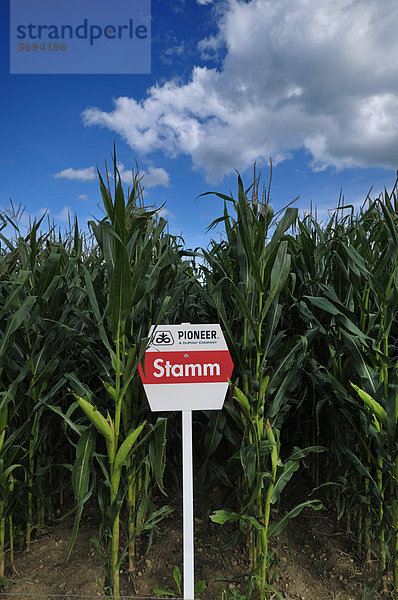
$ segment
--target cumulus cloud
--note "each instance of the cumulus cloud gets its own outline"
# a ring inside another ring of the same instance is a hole
[[[212,3],[214,1],[212,0],[197,0],[197,3],[200,5],[207,5]]]
[[[193,67],[190,82],[183,83],[173,80],[150,88],[142,101],[127,97],[115,98],[113,110],[108,112],[95,107],[88,108],[83,115],[84,124],[104,126],[120,134],[136,152],[146,154],[159,150],[172,157],[182,154],[190,155],[194,168],[202,170],[210,181],[217,181],[235,168],[244,169],[257,159],[267,161],[271,155],[275,163],[292,157],[299,148],[307,151],[313,169],[321,170],[327,167],[376,166],[395,168],[398,154],[398,38],[396,31],[398,4],[390,0],[327,0],[317,3],[306,0],[281,0],[277,3],[266,0],[228,0],[218,22],[219,34],[200,43],[201,54],[224,48],[224,59],[217,68]]]
[[[150,166],[146,171],[140,170],[139,174],[142,179],[142,185],[147,189],[159,186],[170,187],[170,177],[168,172],[163,168]],[[120,177],[123,183],[131,186],[133,182],[132,169],[126,169],[123,163],[119,163],[117,165]]]
[[[148,170],[143,172],[144,177],[142,182],[145,188],[151,188],[159,186],[167,187],[171,187],[169,173],[165,169],[158,167],[152,167],[152,166],[147,169]]]
[[[97,178],[97,174],[95,169],[92,165],[92,167],[82,169],[78,169],[68,168],[61,171],[55,174],[54,173],[54,178],[65,178],[70,180],[87,181],[91,181]]]
[[[151,166],[145,171],[140,171],[140,174],[143,178],[143,184],[145,188],[151,188],[159,186],[170,187],[170,177],[168,172],[164,168]],[[97,180],[97,174],[94,167],[90,167],[85,169],[75,169],[69,168],[55,174],[53,178],[64,178],[72,180],[85,181]],[[131,169],[126,169],[123,163],[118,163],[118,169],[122,182],[127,185],[132,185],[133,182]],[[77,197],[82,200],[88,199],[87,194],[82,194]]]

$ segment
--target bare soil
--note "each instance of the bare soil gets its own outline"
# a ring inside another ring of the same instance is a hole
[[[365,587],[375,577],[376,567],[366,568],[354,551],[352,535],[337,528],[335,516],[325,508],[316,512],[306,509],[291,523],[290,534],[286,531],[272,543],[272,549],[276,552],[277,560],[274,586],[285,600],[361,600]],[[95,552],[91,539],[96,537],[100,516],[94,503],[84,512],[77,541],[69,560],[67,558],[73,519],[53,524],[48,530],[38,532],[32,542],[30,553],[22,550],[15,554],[15,572],[7,574],[16,580],[7,590],[6,595],[17,600],[33,600],[46,600],[54,596],[68,600],[81,596],[97,598],[104,597],[96,580],[94,565]],[[244,576],[249,572],[246,545],[238,544],[228,551],[222,550],[233,534],[232,528],[216,526],[209,520],[205,522],[198,511],[195,518],[195,575],[197,580],[204,579],[207,586],[201,598],[205,600],[220,600],[223,590],[245,593]],[[176,591],[172,575],[173,567],[182,565],[181,498],[178,493],[170,504],[176,507],[176,511],[160,525],[150,550],[146,553],[147,540],[141,540],[138,549],[138,559],[134,573],[128,573],[122,567],[121,582],[121,594],[130,597],[154,597],[153,588],[157,586]],[[293,488],[290,495],[296,502],[301,500],[299,490]],[[18,583],[18,577],[30,576],[29,580]],[[389,596],[380,593],[375,598],[384,600]],[[287,507],[280,506],[280,513],[284,513]]]

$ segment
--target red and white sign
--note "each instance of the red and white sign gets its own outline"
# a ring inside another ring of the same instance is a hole
[[[152,411],[197,410],[221,409],[228,387],[228,380],[232,375],[233,365],[221,328],[219,324],[193,325],[189,323],[179,325],[160,325],[155,329],[151,329],[149,336],[151,341],[145,355],[144,365],[139,365],[140,376]]]

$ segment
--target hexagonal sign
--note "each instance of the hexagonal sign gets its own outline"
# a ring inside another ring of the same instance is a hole
[[[233,367],[232,360],[219,324],[182,324],[178,325],[160,325],[150,330],[149,337],[151,341],[145,355],[144,364],[139,366],[140,375],[152,411],[173,411],[222,409]]]

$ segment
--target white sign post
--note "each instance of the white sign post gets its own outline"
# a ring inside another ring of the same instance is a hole
[[[193,473],[192,444],[192,410],[206,410],[221,409],[228,387],[228,381],[232,374],[233,364],[221,328],[219,324],[200,324],[196,325],[184,323],[180,325],[159,325],[156,329],[151,328],[149,335],[151,342],[146,352],[144,364],[139,366],[140,375],[152,411],[182,411],[183,481],[183,560],[184,600],[194,600]]]
[[[194,528],[193,505],[193,463],[192,440],[192,410],[182,411],[182,437],[183,459],[183,569],[184,599],[190,600],[194,600]]]

